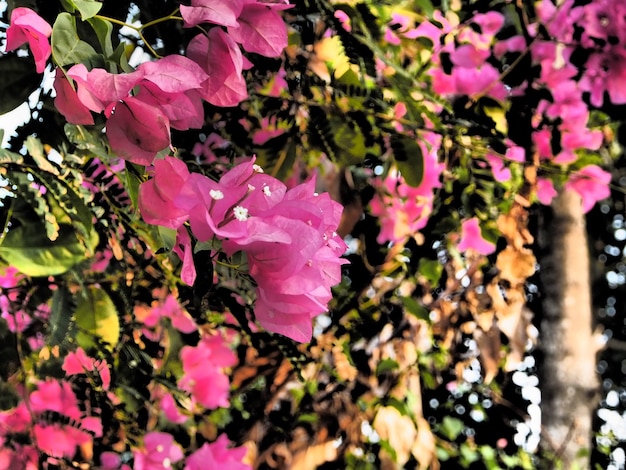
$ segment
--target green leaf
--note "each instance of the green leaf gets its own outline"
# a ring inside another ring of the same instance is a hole
[[[443,265],[437,260],[422,258],[419,263],[418,269],[419,273],[427,279],[431,285],[437,285],[442,274],[443,270]]]
[[[0,246],[0,257],[24,274],[31,276],[48,276],[61,274],[87,258],[87,252],[94,250],[98,242],[98,236],[96,232],[92,231],[86,247],[80,242],[71,226],[64,224],[60,225],[59,236],[54,242],[48,239],[43,222],[38,219],[22,221],[18,227],[10,229]]]
[[[77,305],[74,318],[76,323],[80,330],[77,334],[76,339],[77,343],[82,347],[86,349],[90,347],[95,346],[100,342],[106,343],[111,351],[118,343],[120,334],[120,325],[118,313],[113,302],[107,293],[101,288],[90,286],[82,296]]]
[[[445,416],[442,423],[441,427],[441,431],[444,435],[447,438],[451,441],[454,441],[460,435],[463,430],[464,425],[462,421],[456,418]]]
[[[42,78],[41,74],[37,73],[32,60],[28,58],[19,57],[14,55],[4,55],[0,60],[0,76],[3,78],[0,81],[0,114],[4,114],[11,111],[26,102],[31,93],[35,91],[39,87]]]
[[[361,163],[364,158],[366,150],[365,142],[365,138],[359,127],[354,122],[346,121],[333,120],[332,125],[334,129],[334,137],[335,143],[340,151],[337,156],[343,164],[348,165]]]
[[[376,375],[380,375],[384,373],[397,371],[399,366],[398,362],[392,359],[384,359],[378,363],[376,369]]]
[[[53,294],[52,300],[47,339],[48,346],[62,345],[69,337],[72,314],[74,310],[75,306],[72,295],[67,288],[60,286]]]
[[[91,45],[79,38],[76,27],[76,19],[67,12],[63,12],[57,18],[54,24],[51,38],[53,59],[59,66],[72,65],[77,63],[86,62],[97,54]]]
[[[401,297],[405,308],[409,313],[413,315],[417,318],[422,320],[429,321],[430,319],[428,311],[425,307],[418,303],[414,298],[410,297]]]
[[[31,135],[32,136],[28,136],[25,142],[25,146],[28,153],[33,159],[39,168],[44,171],[58,176],[59,172],[57,168],[48,160],[45,154],[43,145],[39,139]]]
[[[131,200],[134,209],[137,209],[138,205],[138,195],[139,187],[142,182],[139,176],[140,170],[133,171],[133,169],[128,167],[133,164],[129,162],[126,163],[127,168],[124,174],[125,188]]]
[[[86,20],[91,18],[97,14],[100,10],[102,8],[103,4],[94,0],[69,0],[76,8],[80,12],[82,20]]]
[[[424,160],[422,150],[414,138],[405,135],[397,134],[391,135],[391,147],[396,164],[398,169],[404,178],[407,184],[411,186],[416,187],[420,185],[422,181],[424,173]]]
[[[108,21],[103,20],[99,18],[89,18],[88,21],[94,30],[98,38],[100,44],[102,48],[103,52],[106,57],[111,57],[114,53],[114,49],[112,43],[112,34],[113,28],[112,24]]]

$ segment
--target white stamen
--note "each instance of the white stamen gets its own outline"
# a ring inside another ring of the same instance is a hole
[[[264,171],[262,167],[256,164],[253,164],[253,170],[258,173],[264,173]]]
[[[159,444],[160,445],[157,445],[156,450],[157,452],[161,452],[165,449],[164,448],[163,446]]]
[[[209,192],[211,198],[215,200],[220,200],[224,198],[224,195],[222,191],[218,190],[211,189]]]
[[[319,196],[319,193],[315,192],[312,194],[316,197]]]
[[[169,458],[165,458],[162,463],[164,468],[170,468],[171,466],[171,460]]]
[[[268,186],[264,186],[263,189],[264,194],[269,197],[272,193],[270,187]]]
[[[248,210],[247,208],[240,206],[236,206],[233,210],[235,218],[240,221],[244,221],[249,217]]]

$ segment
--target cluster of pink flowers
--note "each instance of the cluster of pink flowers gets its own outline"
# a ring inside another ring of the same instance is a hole
[[[246,453],[246,447],[232,448],[228,447],[230,443],[224,434],[220,435],[214,443],[205,443],[185,459],[180,445],[175,442],[171,434],[163,432],[150,432],[145,435],[143,448],[134,451],[134,463],[133,470],[160,470],[170,468],[175,464],[184,460],[184,470],[222,469],[235,470],[250,470],[251,466],[242,462]],[[129,467],[121,464],[120,457],[112,452],[104,456],[103,470],[129,469]]]
[[[419,186],[413,187],[407,183],[399,172],[395,170],[391,171],[383,180],[378,181],[378,191],[376,196],[370,203],[370,210],[372,214],[380,218],[380,224],[381,230],[377,238],[378,243],[383,243],[387,241],[399,242],[418,233],[421,229],[425,227],[432,212],[435,195],[434,190],[441,187],[440,177],[445,167],[444,165],[438,162],[438,153],[441,142],[441,136],[430,132],[423,132],[418,142],[424,156],[424,173],[423,178]]]
[[[50,314],[50,306],[47,304],[40,304],[31,314],[27,313],[24,307],[30,300],[30,295],[25,298],[20,298],[19,293],[19,284],[25,278],[14,266],[8,266],[5,268],[0,268],[0,317],[5,320],[10,331],[14,333],[18,332],[22,333],[36,320],[47,321]],[[27,336],[27,340],[31,349],[37,349],[43,344],[43,338],[41,334]]]
[[[326,194],[315,194],[314,179],[288,190],[279,180],[263,173],[253,159],[239,164],[222,176],[219,182],[197,173],[190,173],[183,162],[172,157],[154,161],[154,177],[142,185],[139,192],[139,207],[146,222],[178,230],[178,253],[183,261],[182,280],[189,284],[194,284],[196,273],[192,258],[191,239],[184,224],[189,220],[192,233],[201,243],[215,238],[221,240],[223,249],[229,256],[241,250],[247,254],[250,274],[257,283],[256,319],[267,330],[279,333],[298,341],[310,340],[312,333],[312,317],[326,310],[332,296],[330,287],[340,281],[345,244],[335,231],[340,221],[342,208]]]
[[[54,85],[56,93],[55,106],[71,124],[94,125],[94,113],[104,113],[107,119],[106,133],[113,151],[121,157],[135,163],[149,165],[157,153],[171,146],[170,128],[182,130],[202,127],[204,120],[203,100],[218,106],[235,106],[249,96],[242,71],[253,66],[242,54],[240,45],[247,51],[271,57],[278,57],[287,44],[287,29],[278,11],[290,8],[286,3],[265,3],[254,0],[220,1],[194,0],[190,6],[180,6],[185,27],[193,27],[200,24],[218,25],[192,38],[187,48],[187,56],[173,55],[142,64],[132,73],[113,74],[102,68],[87,69],[84,64],[76,64],[67,71],[57,68]],[[27,42],[35,59],[38,72],[42,73],[51,54],[50,38],[53,28],[32,10],[21,7],[13,10],[7,34],[7,51],[14,50]]]
[[[205,335],[196,346],[185,346],[181,349],[180,356],[183,368],[183,375],[178,384],[179,388],[189,393],[193,401],[197,402],[205,408],[210,409],[229,406],[229,395],[230,385],[229,378],[225,372],[225,368],[233,366],[237,363],[237,358],[222,336],[218,335],[211,336]]]
[[[8,465],[0,468],[28,468],[28,465],[37,465],[39,453],[42,452],[52,457],[63,458],[72,458],[80,445],[92,442],[93,438],[103,436],[102,424],[99,417],[86,415],[80,408],[78,400],[69,381],[61,380],[47,379],[36,384],[37,388],[14,408],[6,411],[0,411],[0,442],[2,446],[0,453],[0,463],[8,461]],[[18,436],[27,436],[32,443],[32,447],[19,445],[20,440]],[[63,418],[50,417],[51,412]]]

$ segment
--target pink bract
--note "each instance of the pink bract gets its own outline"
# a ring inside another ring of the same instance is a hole
[[[51,47],[49,41],[52,31],[52,27],[34,11],[25,7],[18,7],[12,10],[10,24],[6,32],[6,51],[11,51],[16,49],[27,42],[34,58],[37,72],[42,73],[45,69],[47,61],[51,54]]]
[[[159,108],[147,104],[133,97],[127,97],[124,101],[120,101],[107,109],[108,118],[106,129],[107,136],[112,149],[118,156],[137,164],[148,165],[153,161],[157,153],[170,147],[170,125],[168,119]]]
[[[183,18],[185,27],[192,27],[202,23],[210,23],[230,27],[237,27],[237,19],[242,10],[244,0],[191,0],[191,6],[181,5],[179,9]]]
[[[133,451],[134,457],[134,470],[161,470],[169,468],[174,464],[182,459],[184,455],[180,445],[174,442],[174,438],[171,434],[162,432],[149,432],[144,437],[144,448]]]
[[[238,26],[228,28],[228,32],[235,41],[241,44],[246,51],[255,53],[269,57],[279,57],[284,49],[287,45],[287,29],[285,23],[282,18],[275,10],[275,8],[269,8],[272,4],[267,4],[251,2],[247,2],[244,6],[238,19]],[[290,7],[290,5],[276,5],[282,7]]]
[[[496,248],[494,244],[488,241],[483,238],[479,224],[479,221],[476,217],[463,221],[462,226],[461,240],[458,245],[459,251],[463,252],[471,249],[483,255],[488,255],[494,252]]]
[[[575,191],[582,197],[582,208],[585,213],[589,211],[597,202],[610,196],[610,188],[611,174],[603,170],[598,165],[588,165],[571,175],[569,180],[566,184],[565,187]]]
[[[197,450],[190,455],[186,460],[185,470],[201,470],[213,468],[227,470],[251,470],[251,466],[242,462],[246,454],[246,447],[232,448],[228,447],[230,443],[225,434],[221,434],[212,444],[205,443]]]
[[[248,97],[247,87],[242,74],[244,62],[241,50],[232,37],[219,28],[212,28],[206,35],[202,34],[195,36],[190,42],[187,48],[187,56],[197,63],[209,77],[204,83],[201,93],[203,98],[210,103],[217,106],[235,106]]]

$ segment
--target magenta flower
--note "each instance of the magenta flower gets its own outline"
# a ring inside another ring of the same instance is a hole
[[[67,376],[79,374],[86,374],[90,372],[97,372],[99,375],[102,382],[102,386],[105,391],[109,389],[111,377],[108,365],[105,359],[97,360],[87,355],[83,348],[79,347],[76,350],[68,353],[64,360],[62,368],[66,373]]]
[[[147,104],[133,97],[128,97],[108,107],[106,111],[108,118],[106,129],[107,136],[112,149],[118,156],[137,164],[144,165],[151,164],[157,153],[170,147],[170,125],[168,119],[159,108]]]
[[[13,444],[12,448],[5,445],[0,437],[0,469],[13,470],[11,469],[30,470],[39,470],[39,452],[35,447],[26,445]]]
[[[158,302],[154,302],[149,314],[143,320],[144,325],[151,327],[156,327],[163,318],[170,318],[173,327],[184,333],[190,333],[197,330],[197,326],[195,322],[188,312],[184,310],[173,295],[169,294],[164,300]]]
[[[240,48],[231,36],[219,28],[212,28],[206,35],[202,34],[195,36],[189,43],[187,50],[188,57],[198,64],[209,77],[204,83],[201,93],[204,99],[215,106],[235,106],[248,97],[246,83],[243,77],[244,60]]]
[[[199,470],[210,469],[233,470],[251,470],[251,466],[242,462],[246,454],[246,447],[232,448],[227,447],[230,443],[225,433],[218,437],[216,441],[210,444],[206,443],[201,447],[190,455],[186,460],[184,470]]]
[[[417,234],[419,230],[425,227],[433,208],[434,196],[435,189],[441,186],[440,177],[446,165],[439,163],[437,153],[440,146],[440,137],[433,134],[425,133],[424,140],[419,142],[421,148],[424,155],[424,174],[421,184],[417,187],[413,187],[407,184],[399,172],[391,171],[383,181],[379,181],[379,191],[377,195],[370,203],[370,209],[372,214],[380,218],[380,224],[381,230],[377,238],[378,243],[382,243],[386,241],[399,242]]]
[[[481,254],[486,255],[493,253],[496,248],[494,244],[486,240],[482,236],[478,218],[474,217],[466,220],[462,223],[462,228],[461,239],[458,245],[459,251],[463,252],[471,249]]]
[[[237,364],[237,358],[221,336],[204,336],[196,347],[184,346],[181,350],[180,355],[183,366],[183,376],[178,383],[179,388],[190,393],[193,399],[206,408],[211,409],[229,406],[229,398],[230,383],[224,369]]]
[[[54,89],[55,87],[56,95],[54,102],[55,106],[60,113],[66,118],[68,122],[73,124],[90,125],[94,124],[94,120],[88,107],[81,102],[76,91],[69,82],[63,71],[57,68],[55,72]]]
[[[44,414],[49,411],[57,412],[69,421],[67,423],[41,420],[36,422],[33,427],[35,442],[38,448],[50,455],[60,457],[72,457],[75,453],[78,446],[91,441],[93,436],[102,436],[102,423],[98,417],[83,416],[78,405],[78,401],[69,383],[65,381],[58,381],[49,379],[39,383],[36,391],[32,392],[29,398],[30,410],[35,414]]]
[[[41,73],[45,70],[46,63],[51,54],[51,47],[49,41],[52,32],[52,28],[47,22],[31,9],[24,7],[18,7],[13,10],[11,14],[10,25],[6,32],[6,51],[13,51],[27,42],[34,58],[37,72]]]
[[[134,470],[162,470],[171,468],[173,464],[181,460],[184,454],[180,446],[174,442],[174,438],[171,434],[162,432],[149,432],[144,437],[144,448],[133,451],[134,457]]]
[[[279,57],[284,49],[288,44],[287,28],[282,18],[275,10],[282,10],[293,7],[291,5],[272,3],[259,3],[247,1],[244,5],[238,19],[238,25],[229,27],[228,32],[235,41],[241,44],[246,51],[256,53],[268,57]]]
[[[542,204],[546,205],[550,205],[553,199],[558,194],[554,187],[552,180],[544,178],[537,178],[537,187],[536,192],[538,201]]]
[[[188,219],[190,206],[184,207],[177,200],[189,185],[187,184],[190,174],[185,163],[173,157],[164,158],[154,161],[154,173],[153,178],[142,184],[139,189],[138,204],[142,217],[147,223],[159,225],[170,228],[177,229]]]
[[[210,23],[230,27],[237,27],[237,19],[242,10],[244,0],[191,0],[191,6],[180,5],[180,13],[184,20],[184,26],[188,28],[203,23]]]
[[[139,84],[143,77],[143,72],[139,70],[129,73],[113,74],[101,68],[95,68],[89,71],[84,64],[76,64],[67,71],[67,76],[76,82],[78,98],[83,105],[92,111],[100,113],[118,102],[127,98],[134,87]]]
[[[610,196],[610,190],[611,174],[603,170],[596,165],[588,165],[571,175],[564,188],[573,190],[581,196],[582,200],[582,208],[585,213],[589,211],[597,202]]]

